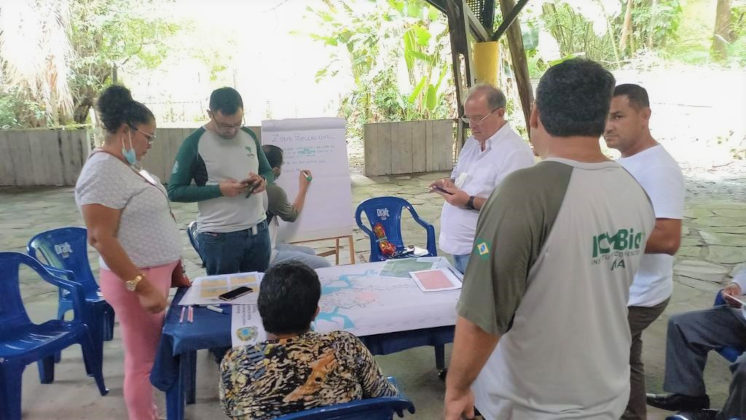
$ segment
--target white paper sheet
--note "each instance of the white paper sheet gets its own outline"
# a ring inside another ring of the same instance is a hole
[[[275,145],[283,149],[283,175],[276,180],[277,184],[283,188],[289,197],[295,197],[299,189],[298,176],[300,170],[309,169],[313,175],[301,215],[293,223],[280,221],[277,236],[278,243],[283,243],[351,235],[354,223],[350,177],[346,146],[346,121],[341,118],[299,118],[301,119],[262,120],[261,137],[263,144]]]
[[[217,304],[255,304],[257,300],[262,273],[253,272],[224,275],[206,276],[196,278],[179,303],[182,306],[194,305]],[[219,295],[239,287],[240,286],[246,286],[252,288],[253,292],[244,295],[229,301],[223,301],[218,298]]]
[[[231,335],[232,347],[238,347],[252,345],[266,340],[266,333],[262,325],[261,319],[258,310],[257,305],[232,305],[231,330]]]

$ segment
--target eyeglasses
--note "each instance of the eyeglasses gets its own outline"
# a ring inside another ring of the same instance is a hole
[[[139,129],[139,128],[132,126],[131,127],[132,129],[144,135],[149,145],[153,143],[156,138],[156,134],[154,133],[148,133]]]
[[[481,117],[466,116],[460,117],[460,119],[463,123],[472,125],[479,124],[481,123],[495,111],[499,109],[500,109],[500,107],[492,109],[489,113]]]
[[[236,124],[228,124],[222,123],[213,118],[214,121],[216,126],[219,130],[232,130],[241,128],[244,124],[243,119],[240,123]]]
[[[238,129],[245,125],[245,121],[243,118],[239,123],[235,124],[231,124],[220,122],[216,117],[216,113],[208,110],[210,116],[214,122],[217,129],[222,131],[227,130],[231,130]]]

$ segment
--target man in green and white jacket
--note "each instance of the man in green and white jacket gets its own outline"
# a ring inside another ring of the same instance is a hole
[[[197,202],[199,211],[197,239],[199,250],[203,257],[208,275],[265,270],[269,263],[271,248],[261,193],[265,191],[266,183],[274,180],[273,174],[256,136],[250,129],[243,127],[243,104],[241,96],[235,89],[225,87],[213,91],[210,97],[209,122],[186,138],[178,151],[168,186],[169,199],[176,202]]]

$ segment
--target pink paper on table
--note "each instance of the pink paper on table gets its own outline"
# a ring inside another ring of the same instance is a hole
[[[452,283],[441,270],[431,270],[429,271],[423,271],[414,273],[419,281],[425,289],[430,290],[440,289],[453,287]]]

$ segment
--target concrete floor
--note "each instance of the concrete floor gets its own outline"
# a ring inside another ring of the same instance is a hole
[[[715,292],[736,263],[745,261],[746,211],[742,178],[735,185],[736,191],[693,178],[687,178],[688,197],[684,244],[677,258],[677,283],[671,303],[662,317],[652,324],[645,334],[644,354],[648,392],[660,392],[664,365],[666,320],[670,314],[710,306]],[[79,348],[71,348],[63,352],[62,362],[57,365],[55,383],[48,385],[39,384],[35,365],[26,369],[23,380],[23,416],[27,419],[126,419],[122,393],[122,347],[117,328],[115,338],[104,346],[104,376],[111,393],[102,398],[98,393],[93,379],[85,376]],[[3,250],[24,251],[26,241],[35,233],[45,229],[67,225],[81,225],[82,221],[74,204],[71,188],[0,189],[0,246]],[[432,419],[441,417],[444,384],[437,377],[432,348],[423,347],[377,358],[385,374],[396,376],[403,390],[414,402],[417,412],[408,418]],[[352,174],[354,205],[368,197],[382,195],[396,195],[404,197],[414,204],[421,217],[433,223],[438,231],[441,200],[423,191],[431,180],[448,174],[442,172],[414,176],[367,178],[358,174]],[[223,418],[217,395],[217,367],[205,352],[200,352],[198,359],[197,403],[186,407],[186,419]],[[21,272],[21,291],[31,317],[36,323],[53,317],[56,311],[56,291],[26,272]],[[725,360],[715,354],[707,364],[706,381],[714,406],[719,406],[725,398],[730,377]],[[184,235],[184,253],[187,271],[193,276],[201,274],[197,257]],[[196,204],[177,204],[173,208],[182,227],[195,218]],[[404,233],[407,243],[424,243],[424,235],[411,223],[405,222]],[[368,240],[356,229],[354,235],[358,262],[367,258]],[[650,408],[649,419],[663,419],[668,413]],[[317,243],[317,251],[327,250],[331,244]],[[162,393],[157,392],[160,407],[165,408]],[[97,266],[96,258],[91,258],[92,265]],[[342,262],[347,261],[347,255],[342,255]],[[449,345],[445,356],[451,355]],[[715,188],[716,194],[707,193]]]

